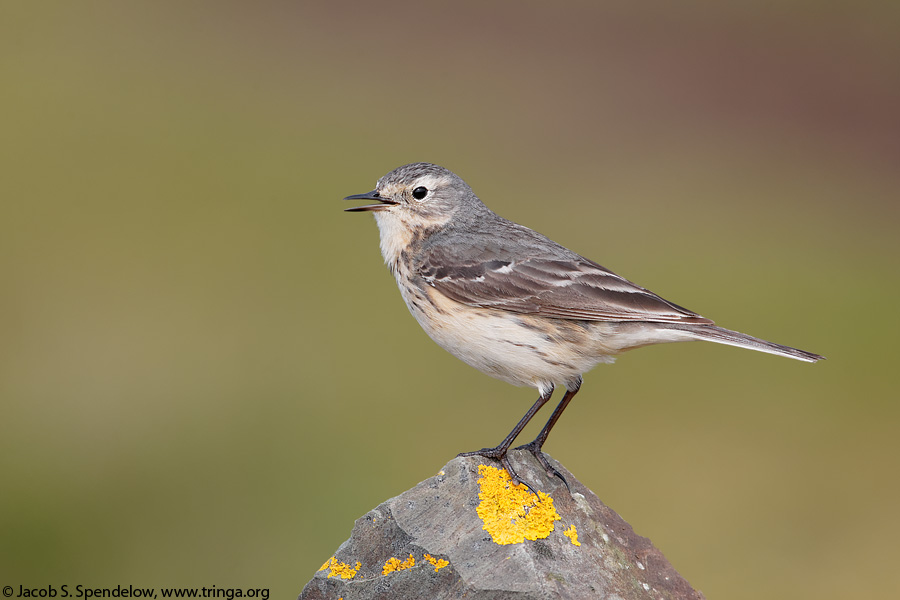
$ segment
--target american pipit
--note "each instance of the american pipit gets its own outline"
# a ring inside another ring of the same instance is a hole
[[[706,340],[815,363],[824,357],[715,326],[712,321],[664,299],[530,229],[498,216],[485,206],[462,179],[443,167],[424,162],[401,166],[378,180],[375,191],[344,198],[375,202],[346,210],[373,212],[379,229],[381,252],[398,285],[405,304],[427,334],[444,349],[474,368],[511,384],[536,388],[540,397],[500,445],[461,455],[481,455],[498,460],[515,482],[519,481],[506,455],[515,438],[551,396],[555,386],[564,386],[566,393],[537,437],[523,447],[532,453],[548,473],[559,475],[540,452],[548,434],[582,384],[582,375],[601,362],[612,362],[617,354],[638,347],[668,342]]]

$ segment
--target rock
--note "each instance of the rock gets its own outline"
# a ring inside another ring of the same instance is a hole
[[[511,486],[507,475],[495,462],[478,457],[454,458],[437,474],[400,495],[385,502],[356,521],[350,537],[304,587],[299,600],[425,599],[434,600],[464,598],[468,600],[533,599],[703,599],[703,595],[688,584],[648,539],[640,536],[559,463],[550,459],[569,484],[570,490],[557,478],[549,478],[528,452],[511,450],[510,458],[522,478],[538,489],[539,499],[523,486]]]

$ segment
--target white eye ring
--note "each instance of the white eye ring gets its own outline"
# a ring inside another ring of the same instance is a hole
[[[417,186],[412,192],[413,198],[420,201],[424,199],[428,195],[429,190],[423,186]]]

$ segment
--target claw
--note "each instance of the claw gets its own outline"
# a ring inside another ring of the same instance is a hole
[[[456,456],[461,457],[480,456],[498,461],[508,474],[513,485],[523,484],[531,493],[539,497],[535,488],[525,481],[520,478],[512,467],[509,461],[506,449],[501,446],[491,448],[485,448],[475,451],[461,453]]]
[[[553,386],[549,386],[547,389],[543,389],[540,396],[501,444],[493,448],[484,448],[478,451],[459,453],[459,457],[480,456],[498,461],[507,472],[513,484],[524,484],[533,494],[538,495],[533,487],[519,478],[512,467],[507,457],[508,450],[516,438],[532,418],[549,399],[553,392]],[[579,389],[580,383],[580,377],[575,386],[568,390],[537,438],[531,443],[518,447],[528,450],[538,461],[550,477],[556,476],[561,479],[568,489],[570,489],[568,483],[558,470],[551,466],[541,451],[542,446],[553,426],[571,399]]]
[[[529,443],[516,447],[515,449],[528,451],[534,456],[544,469],[549,478],[557,477],[564,483],[568,491],[571,493],[570,486],[565,478],[556,468],[551,465],[542,451],[537,439]]]

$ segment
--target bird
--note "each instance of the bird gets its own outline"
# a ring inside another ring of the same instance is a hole
[[[813,363],[825,357],[716,326],[713,321],[663,298],[539,233],[495,214],[475,194],[465,181],[445,167],[423,162],[403,165],[379,178],[373,191],[347,196],[345,200],[370,202],[345,209],[349,212],[372,212],[380,232],[380,250],[410,312],[431,339],[457,358],[488,375],[513,385],[535,388],[540,396],[499,445],[458,455],[480,456],[500,462],[514,484],[523,483],[509,461],[508,451],[520,433],[560,386],[566,391],[535,440],[518,447],[531,453],[549,476],[563,477],[549,462],[541,450],[551,430],[582,385],[583,375],[600,363],[610,363],[623,351],[656,344],[700,339]]]

